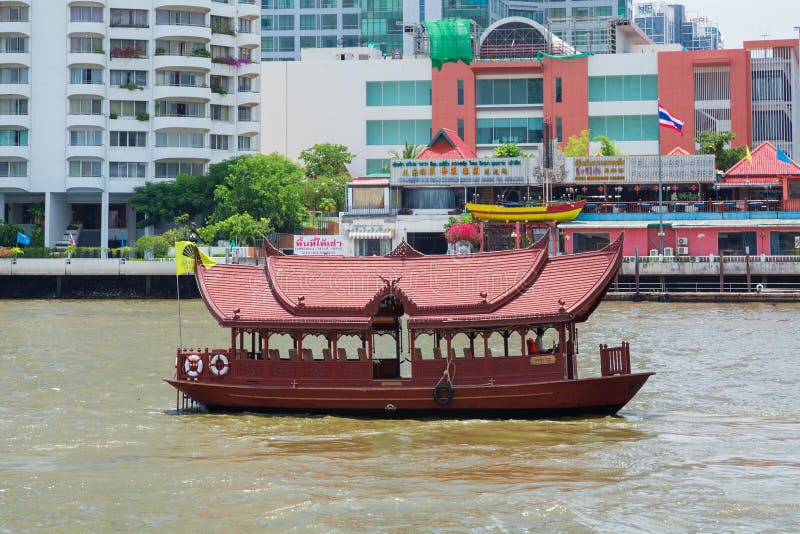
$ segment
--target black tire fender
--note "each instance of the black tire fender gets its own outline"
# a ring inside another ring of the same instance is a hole
[[[454,389],[450,384],[446,383],[441,383],[434,387],[432,394],[435,402],[440,405],[447,405],[452,399],[454,395]]]

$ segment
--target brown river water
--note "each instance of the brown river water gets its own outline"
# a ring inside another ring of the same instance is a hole
[[[137,300],[72,301],[0,300],[0,532],[434,532],[797,532],[800,527],[800,304],[691,304],[605,302],[580,330],[582,375],[598,374],[597,344],[630,340],[633,369],[658,372],[617,417],[540,420],[397,420],[244,414],[175,413],[176,393],[160,379],[172,374],[177,337],[176,302]],[[182,336],[186,346],[226,346],[226,337],[199,300],[182,302]]]

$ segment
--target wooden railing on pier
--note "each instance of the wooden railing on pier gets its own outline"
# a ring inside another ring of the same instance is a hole
[[[617,347],[608,347],[608,345],[600,344],[601,376],[609,376],[626,374],[630,374],[630,351],[628,342],[622,342],[621,346]]]

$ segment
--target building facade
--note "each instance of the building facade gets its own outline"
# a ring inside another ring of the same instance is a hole
[[[688,15],[684,5],[661,2],[648,2],[636,4],[634,22],[639,27],[657,44],[679,44],[687,50],[711,50],[723,48],[723,41],[722,36],[716,24],[707,17],[693,14]]]
[[[88,2],[62,2],[0,1],[0,217],[9,223],[26,224],[43,207],[45,246],[53,246],[63,238],[68,224],[80,227],[79,245],[107,247],[132,242],[140,233],[133,207],[127,201],[135,187],[149,181],[172,180],[179,174],[201,175],[211,163],[260,149],[260,64],[259,7],[254,0],[109,0]]]

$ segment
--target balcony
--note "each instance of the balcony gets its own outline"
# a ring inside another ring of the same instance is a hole
[[[87,83],[75,84],[69,83],[67,86],[67,96],[81,95],[106,97],[106,85],[103,83]]]
[[[105,177],[101,176],[91,177],[78,177],[68,176],[65,180],[65,186],[66,192],[92,192],[103,191],[105,188]]]
[[[7,96],[22,96],[30,98],[31,94],[31,87],[29,83],[25,83],[23,84],[0,84],[0,94]]]
[[[206,26],[167,24],[155,24],[153,31],[153,35],[155,39],[167,39],[180,40],[185,38],[202,40],[207,43],[211,40],[212,35],[210,27]]]
[[[0,177],[0,192],[31,192],[31,188],[30,177]]]
[[[82,65],[106,67],[109,59],[105,53],[87,52],[69,52],[67,58],[68,66]]]
[[[260,76],[261,66],[262,65],[258,62],[242,63],[240,62],[237,67],[236,73],[241,76],[254,77]]]
[[[102,145],[98,146],[76,146],[68,145],[66,148],[66,158],[86,158],[105,159],[105,146]]]
[[[249,48],[258,48],[260,45],[261,34],[254,32],[248,33],[239,33],[237,42],[238,46]]]
[[[250,136],[257,135],[260,129],[260,123],[257,121],[239,121],[237,124],[237,134],[240,135]]]
[[[245,106],[254,106],[260,104],[260,93],[249,91],[239,91],[238,94],[238,104]]]
[[[211,96],[209,87],[195,86],[156,85],[153,89],[153,98],[157,100],[166,98],[171,99],[176,99],[180,100],[185,99],[208,101]]]
[[[68,114],[66,117],[66,127],[68,128],[76,126],[84,126],[104,128],[106,127],[107,116],[103,114],[92,115],[74,114]]]
[[[71,21],[67,23],[67,34],[93,34],[106,35],[106,26],[105,22],[89,22],[77,21],[73,22]]]
[[[153,160],[173,160],[184,159],[201,160],[204,162],[209,162],[209,149],[205,147],[154,147],[152,151]]]
[[[30,147],[26,145],[24,146],[0,146],[0,158],[7,159],[5,158],[25,159],[30,160]]]
[[[28,52],[9,52],[7,53],[2,53],[2,64],[7,65],[11,64],[31,67],[31,54]]]
[[[236,0],[237,10],[237,15],[242,18],[255,19],[260,18],[261,10],[261,6],[259,0]]]
[[[30,115],[0,115],[0,124],[4,127],[18,127],[30,130]]]
[[[211,130],[211,121],[209,117],[180,116],[169,116],[159,115],[151,119],[154,130],[181,128],[201,130]]]
[[[31,22],[29,21],[4,21],[0,22],[0,34],[21,34],[30,37],[31,35]]]
[[[199,70],[207,71],[211,69],[211,62],[210,58],[190,55],[156,55],[153,59],[153,68],[157,70],[170,69],[191,68]]]

